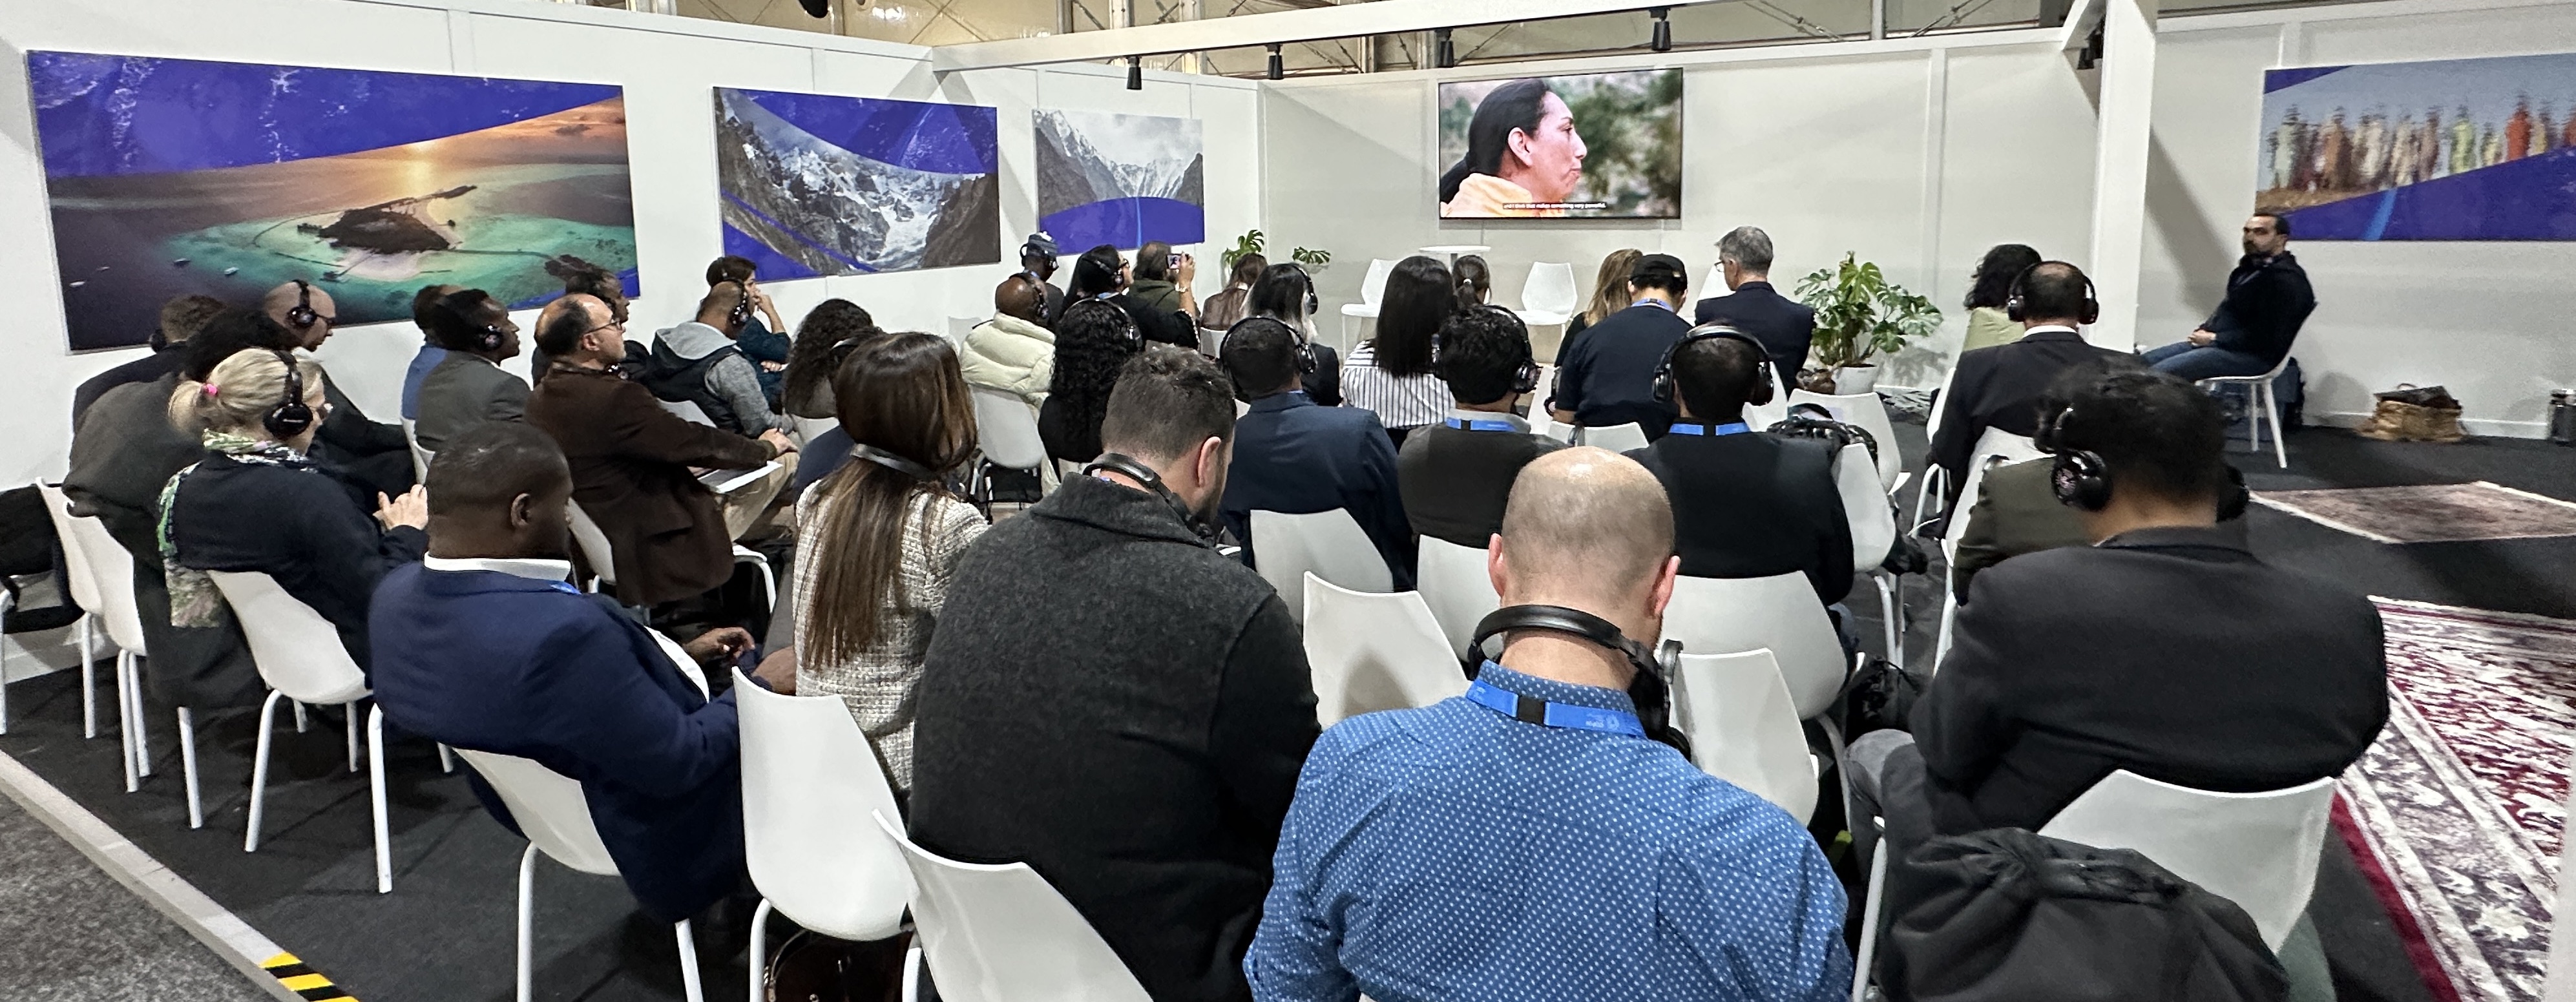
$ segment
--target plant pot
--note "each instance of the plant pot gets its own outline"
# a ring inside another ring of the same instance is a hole
[[[1873,392],[1879,375],[1878,366],[1866,364],[1844,366],[1833,374],[1835,395],[1855,395]]]

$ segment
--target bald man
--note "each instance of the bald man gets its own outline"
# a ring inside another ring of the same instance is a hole
[[[961,363],[964,379],[971,385],[996,389],[1018,397],[1035,411],[1043,402],[1051,381],[1054,359],[1054,333],[1044,325],[1045,287],[1027,274],[1014,274],[997,286],[994,295],[995,317],[971,330],[964,341]]]
[[[1701,770],[1651,734],[1634,700],[1643,646],[1658,635],[1677,572],[1670,510],[1659,482],[1639,464],[1598,448],[1570,448],[1531,461],[1512,486],[1501,530],[1489,543],[1489,574],[1508,615],[1538,605],[1597,619],[1591,635],[1528,627],[1500,633],[1501,653],[1481,664],[1469,693],[1427,707],[1350,717],[1326,732],[1307,759],[1273,864],[1273,881],[1245,970],[1255,999],[1345,1001],[1360,993],[1383,1002],[1518,998],[1825,1000],[1846,992],[1853,969],[1841,937],[1845,897],[1811,836],[1781,809]]]
[[[325,378],[325,391],[329,409],[316,438],[313,459],[339,470],[362,485],[393,497],[409,491],[416,479],[407,438],[399,425],[375,422],[346,395],[338,378]],[[329,292],[315,284],[298,280],[274,287],[262,297],[260,311],[286,331],[295,347],[312,357],[331,336],[336,326],[337,306]]]

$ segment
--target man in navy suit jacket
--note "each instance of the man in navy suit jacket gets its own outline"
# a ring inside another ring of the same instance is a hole
[[[1704,299],[1696,304],[1695,326],[1722,322],[1750,335],[1770,353],[1779,375],[1779,387],[1793,387],[1808,355],[1815,326],[1814,309],[1779,294],[1767,279],[1774,253],[1772,242],[1764,231],[1748,225],[1729,232],[1718,243],[1722,276],[1732,295]]]
[[[439,452],[430,470],[429,554],[424,563],[403,567],[380,582],[370,614],[376,699],[395,725],[454,747],[524,757],[580,782],[600,837],[644,911],[665,923],[691,918],[742,887],[744,863],[736,707],[730,692],[712,700],[661,640],[602,596],[584,594],[564,581],[572,569],[564,556],[571,477],[563,455],[545,434],[524,424],[493,422],[460,435]],[[680,648],[698,661],[738,654],[750,645],[744,631],[725,627]],[[472,785],[488,810],[515,830],[516,824],[478,776]]]
[[[1402,506],[1394,444],[1374,413],[1361,408],[1317,406],[1303,392],[1299,338],[1286,324],[1264,317],[1238,323],[1222,343],[1220,360],[1250,408],[1238,421],[1220,512],[1224,524],[1245,547],[1245,555],[1257,566],[1249,518],[1255,508],[1295,515],[1345,509],[1381,552],[1398,590],[1412,587],[1414,540]]]

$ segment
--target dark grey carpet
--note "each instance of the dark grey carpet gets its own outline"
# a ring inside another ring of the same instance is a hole
[[[40,821],[5,798],[0,798],[0,944],[0,1000],[153,999],[251,1002],[271,997],[181,927],[99,868]]]

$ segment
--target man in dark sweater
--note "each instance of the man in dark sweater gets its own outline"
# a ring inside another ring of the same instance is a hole
[[[1676,544],[1683,576],[1745,579],[1803,571],[1825,605],[1840,602],[1850,589],[1854,572],[1854,544],[1833,472],[1834,454],[1826,443],[1814,439],[1786,438],[1752,430],[1742,419],[1745,405],[1767,403],[1774,393],[1766,347],[1729,327],[1697,328],[1673,353],[1672,380],[1682,416],[1663,439],[1630,455],[1652,472],[1667,490],[1676,523]]]
[[[1396,589],[1410,589],[1415,571],[1412,532],[1402,504],[1394,444],[1374,413],[1362,408],[1317,406],[1302,389],[1301,338],[1285,323],[1275,318],[1259,317],[1238,323],[1224,338],[1221,362],[1250,408],[1237,422],[1229,471],[1220,510],[1226,527],[1244,544],[1245,555],[1257,568],[1259,540],[1251,532],[1252,510],[1305,514],[1342,509],[1367,535],[1389,567]]]
[[[1528,422],[1513,412],[1519,401],[1536,388],[1537,372],[1526,325],[1509,310],[1480,306],[1452,314],[1440,330],[1435,368],[1456,401],[1454,413],[1444,422],[1410,434],[1398,457],[1398,479],[1406,516],[1417,533],[1458,545],[1483,550],[1500,527],[1510,487],[1523,467],[1539,456],[1566,446],[1550,437],[1531,433]]]
[[[1101,466],[986,533],[963,555],[927,655],[918,697],[910,835],[927,850],[976,862],[1026,862],[1068,899],[1159,1002],[1248,999],[1241,967],[1270,884],[1272,858],[1301,764],[1318,733],[1314,698],[1297,626],[1266,582],[1207,543],[1226,478],[1234,409],[1227,378],[1196,352],[1152,348],[1127,364],[1106,408]]]
[[[1775,364],[1780,385],[1793,386],[1810,350],[1815,325],[1813,308],[1779,294],[1767,278],[1774,256],[1773,244],[1765,231],[1748,226],[1732,230],[1718,241],[1721,275],[1731,294],[1703,299],[1695,305],[1695,324],[1723,323],[1751,336],[1769,352]]]
[[[2264,375],[2282,362],[2317,301],[2303,269],[2287,249],[2291,226],[2285,216],[2258,211],[2243,228],[2243,257],[2230,276],[2225,297],[2210,318],[2183,341],[2145,352],[2143,358],[2156,369],[2193,381],[2219,377]]]
[[[1662,436],[1675,419],[1674,406],[1654,398],[1650,387],[1654,371],[1667,352],[1692,326],[1676,313],[1688,288],[1683,263],[1670,255],[1654,254],[1641,257],[1632,269],[1628,285],[1633,304],[1587,328],[1560,351],[1557,378],[1547,406],[1557,421],[1591,428],[1637,423],[1650,439]]]

